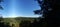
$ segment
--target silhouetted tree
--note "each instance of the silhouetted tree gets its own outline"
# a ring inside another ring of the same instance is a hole
[[[60,6],[59,8],[60,4],[60,1],[59,3],[60,0],[45,0],[44,1],[45,6],[46,4],[45,9],[48,13],[45,12],[44,14],[47,22],[48,23],[48,27],[58,27],[60,24],[60,16],[59,18],[60,14]],[[48,9],[48,7],[49,7],[49,8]],[[46,10],[46,8],[47,8],[47,9]],[[51,10],[51,11],[50,12],[50,10]]]
[[[43,10],[43,18],[44,16],[46,23],[47,21],[48,26],[46,27],[59,27],[60,25],[60,6],[59,8],[60,4],[60,0],[41,0],[44,2],[42,2],[39,0],[37,0],[39,4],[39,5],[41,8],[41,13]],[[37,10],[36,14],[38,12]]]

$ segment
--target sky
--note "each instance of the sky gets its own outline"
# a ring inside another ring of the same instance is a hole
[[[28,17],[38,17],[40,15],[35,15],[33,11],[36,10],[40,9],[39,5],[38,5],[37,1],[31,0],[3,0],[5,1],[0,4],[1,5],[3,5],[1,6],[5,9],[4,10],[0,10],[0,15],[1,13],[3,17],[15,17],[19,16]]]

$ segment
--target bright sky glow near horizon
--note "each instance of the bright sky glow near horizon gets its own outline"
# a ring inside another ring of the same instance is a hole
[[[36,10],[40,9],[40,8],[37,2],[33,0],[4,0],[4,1],[1,5],[3,6],[4,10],[0,10],[0,15],[1,13],[3,17],[15,17],[19,16],[28,17],[38,17],[40,15],[34,15],[34,12],[32,11]]]

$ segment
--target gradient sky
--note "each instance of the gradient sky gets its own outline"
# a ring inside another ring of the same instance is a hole
[[[15,17],[19,16],[28,17],[36,17],[40,15],[35,15],[33,11],[41,8],[39,6],[37,2],[38,1],[30,0],[4,0],[3,4],[2,2],[1,4],[4,9],[5,10],[0,10],[0,15],[1,13],[3,17]]]

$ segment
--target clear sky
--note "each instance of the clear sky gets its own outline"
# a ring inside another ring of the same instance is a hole
[[[33,11],[41,8],[39,6],[37,2],[38,1],[30,0],[4,0],[4,2],[0,4],[3,6],[4,10],[0,10],[0,15],[1,13],[3,17],[15,17],[19,16],[28,17],[37,17],[39,15],[35,15]]]

